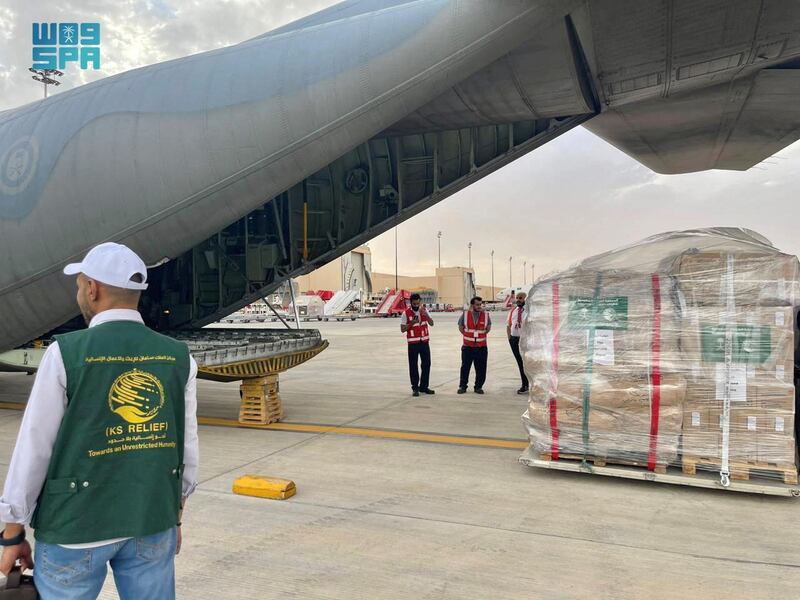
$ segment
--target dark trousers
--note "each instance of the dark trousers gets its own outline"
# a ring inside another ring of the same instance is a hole
[[[471,366],[474,364],[475,368],[475,388],[482,388],[486,378],[488,354],[488,347],[474,347],[462,346],[461,355],[460,388],[467,388]]]
[[[529,385],[528,380],[524,371],[523,362],[519,347],[520,341],[520,337],[516,336],[511,336],[509,339],[510,347],[517,363],[522,384],[522,388],[528,389]]]
[[[409,371],[412,389],[415,391],[429,389],[429,381],[431,361],[431,357],[429,343],[425,342],[408,344],[408,353]],[[419,367],[421,362],[421,377],[420,379]]]

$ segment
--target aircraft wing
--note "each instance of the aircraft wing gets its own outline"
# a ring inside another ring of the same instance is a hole
[[[710,169],[746,170],[800,138],[800,69],[791,68],[768,68],[746,78],[738,79],[702,90],[695,90],[611,108],[584,126],[624,152],[658,173],[671,174],[699,171]]]

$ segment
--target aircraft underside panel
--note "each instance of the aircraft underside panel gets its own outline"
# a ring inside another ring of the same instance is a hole
[[[681,173],[711,169],[747,170],[800,138],[800,70],[793,68],[773,68],[762,70],[751,76],[705,89],[691,95],[683,94],[610,109],[586,126],[593,132],[655,171],[666,174]]]
[[[557,119],[546,119],[412,135],[376,137],[350,151],[315,174],[268,201],[263,206],[153,272],[145,303],[147,318],[158,327],[198,327],[214,321],[275,290],[284,281],[313,270],[418,213],[526,153],[542,145],[593,116],[589,113]]]

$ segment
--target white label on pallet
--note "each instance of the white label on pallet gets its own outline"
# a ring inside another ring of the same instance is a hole
[[[594,362],[600,365],[609,366],[614,365],[615,360],[614,351],[614,330],[609,330],[599,329],[595,331],[594,350]]]
[[[701,377],[702,376],[702,372],[701,368],[700,363],[694,362],[691,366],[693,378],[697,379]]]
[[[748,416],[747,419],[747,430],[750,431],[756,431],[757,420],[757,416]]]
[[[692,418],[691,422],[693,427],[699,427],[700,425],[700,412],[696,411],[692,411]]]
[[[784,419],[783,417],[775,417],[775,431],[778,432],[785,432]]]
[[[745,402],[747,399],[747,366],[742,364],[732,364],[730,370],[730,377],[728,384],[731,402]],[[716,399],[722,401],[725,399],[726,387],[726,370],[724,362],[716,364]]]
[[[747,377],[753,379],[756,375],[756,366],[751,364],[747,366]]]
[[[783,312],[779,311],[775,313],[775,325],[781,327],[785,326],[785,316]]]
[[[775,370],[775,376],[777,380],[784,381],[785,379],[785,366],[782,364],[777,364]]]

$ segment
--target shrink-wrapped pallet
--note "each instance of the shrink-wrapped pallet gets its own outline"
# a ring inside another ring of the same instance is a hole
[[[655,273],[646,274],[620,269],[605,271],[578,267],[548,282],[535,286],[529,299],[524,344],[526,368],[531,381],[531,399],[526,421],[535,451],[542,455],[560,454],[590,457],[594,461],[628,462],[645,466],[650,462],[663,466],[677,459],[686,386],[684,378],[675,372],[675,363],[679,358],[680,324],[672,278]],[[655,426],[658,430],[651,443],[651,431]]]
[[[797,476],[795,413],[796,409],[795,368],[796,325],[794,299],[790,293],[774,294],[774,290],[792,290],[796,282],[790,279],[780,280],[776,287],[776,273],[787,274],[794,271],[795,258],[780,254],[728,252],[716,270],[706,270],[703,280],[697,279],[692,283],[693,289],[722,290],[716,303],[706,297],[683,295],[687,305],[680,339],[681,355],[687,377],[687,388],[681,452],[684,471],[693,474],[697,468],[727,471],[735,478],[746,479],[753,474],[777,477],[789,483],[796,482]],[[752,297],[736,286],[737,281],[746,282],[752,291]],[[756,278],[759,271],[764,276],[763,286],[759,287]],[[681,270],[686,261],[682,256]]]
[[[551,460],[575,458],[601,464],[607,462],[636,465],[658,471],[670,463],[683,466],[686,473],[698,466],[742,478],[756,471],[791,481],[796,472],[794,356],[796,336],[795,308],[800,270],[796,257],[781,253],[759,235],[745,230],[720,228],[663,234],[634,245],[584,260],[569,270],[546,277],[534,286],[529,296],[521,343],[530,386],[529,408],[523,417],[534,453]]]

